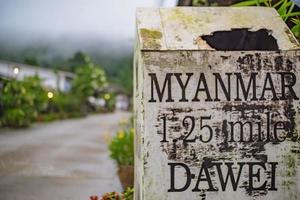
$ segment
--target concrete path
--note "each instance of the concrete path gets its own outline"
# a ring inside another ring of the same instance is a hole
[[[114,134],[119,128],[118,124],[120,120],[128,119],[131,114],[123,112],[117,112],[119,113],[94,115],[85,118],[72,120],[67,120],[43,124],[38,124],[28,129],[12,130],[0,129],[0,200],[89,200],[89,195],[99,195],[111,191],[122,191],[119,179],[116,173],[117,168],[115,164],[109,157],[109,153],[104,139],[107,134]]]

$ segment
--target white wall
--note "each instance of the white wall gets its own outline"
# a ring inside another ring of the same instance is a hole
[[[0,76],[2,76],[10,78],[15,78],[19,80],[21,80],[28,76],[32,76],[37,75],[42,79],[42,84],[46,87],[58,90],[64,91],[68,91],[70,88],[70,84],[67,80],[66,75],[65,73],[60,71],[56,73],[52,70],[42,68],[23,64],[15,63],[10,62],[0,61]],[[14,68],[18,68],[19,70],[18,74],[14,74]]]

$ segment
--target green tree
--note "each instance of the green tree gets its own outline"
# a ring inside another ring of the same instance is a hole
[[[86,54],[82,53],[84,52],[77,51],[79,52],[76,52],[72,58],[68,60],[67,64],[70,68],[70,71],[76,72],[77,68],[83,66],[88,65],[92,62],[91,61],[90,57]]]
[[[39,64],[38,60],[34,57],[27,57],[24,59],[24,63],[29,65],[38,66],[39,66]]]
[[[132,57],[129,56],[124,58],[118,63],[118,67],[116,67],[116,73],[115,77],[112,78],[113,83],[114,82],[123,88],[124,92],[126,92],[126,94],[131,96],[133,92],[133,66],[132,68],[133,62]]]
[[[92,96],[95,92],[96,91],[101,89],[106,83],[106,76],[104,70],[103,70],[99,67],[100,66],[96,67],[91,63],[90,63],[80,67],[76,70],[76,75],[72,83],[72,90],[73,94],[80,98],[83,103],[87,98],[87,97]]]

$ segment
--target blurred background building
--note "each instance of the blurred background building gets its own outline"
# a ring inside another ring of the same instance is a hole
[[[4,61],[0,60],[0,79],[12,79],[14,78],[18,80],[22,80],[26,77],[33,76],[37,76],[41,78],[42,84],[44,87],[64,92],[68,92],[71,88],[71,82],[74,77],[74,73],[59,70],[55,70],[39,67],[41,66],[34,66],[21,63],[19,63]]]

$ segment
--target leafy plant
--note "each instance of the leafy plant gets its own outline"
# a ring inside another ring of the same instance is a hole
[[[53,95],[53,96],[50,100],[49,98],[47,109],[43,112],[39,113],[38,121],[48,122],[60,119],[73,118],[81,117],[85,115],[81,109],[81,103],[79,99],[77,97],[70,93],[58,92],[52,91]]]
[[[128,188],[122,193],[114,192],[110,192],[103,195],[101,199],[102,200],[133,200],[134,194],[134,189],[132,188]]]
[[[56,94],[55,92],[52,100],[51,98],[51,109],[56,112],[61,113],[67,113],[80,112],[80,102],[78,98],[76,98],[76,96],[70,93],[68,93],[56,92]]]
[[[47,104],[47,100],[46,91],[42,88],[41,84],[41,80],[36,76],[32,77],[26,77],[23,81],[19,81],[14,79],[5,81],[2,92],[0,96],[0,104],[3,109],[2,114],[0,117],[1,123],[2,126],[21,127],[29,126],[31,122],[37,118],[39,112],[45,108]]]
[[[125,190],[124,195],[124,199],[127,200],[133,200],[134,196],[134,189],[129,187]]]
[[[119,166],[129,165],[133,165],[134,161],[134,129],[130,129],[130,130],[120,130],[112,140],[109,146],[110,153],[110,157],[116,161]]]
[[[298,38],[299,41],[300,35],[300,19],[296,18],[292,18],[291,21],[293,24],[294,22],[294,25],[291,30],[292,30],[292,31],[296,38]]]
[[[117,192],[109,192],[105,194],[104,194],[101,199],[102,200],[122,200],[122,198],[121,194],[120,194]]]
[[[293,33],[297,38],[299,41],[300,37],[299,33],[300,31],[300,22],[299,18],[300,16],[300,12],[298,12],[294,11],[295,4],[293,1],[289,0],[281,0],[277,1],[267,0],[248,0],[232,5],[235,6],[264,6],[271,7],[275,8],[283,20],[286,22],[289,20],[294,24],[292,28],[291,29]]]
[[[22,83],[26,89],[28,93],[27,94],[32,96],[34,106],[37,112],[41,112],[44,111],[47,105],[48,101],[47,93],[45,89],[44,89],[42,85],[41,80],[36,74],[35,76],[31,76],[25,77],[22,81]]]

